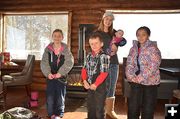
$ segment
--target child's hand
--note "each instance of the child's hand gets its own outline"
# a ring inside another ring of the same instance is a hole
[[[54,79],[54,75],[53,74],[49,74],[48,77],[49,81],[50,80]]]
[[[90,89],[90,87],[89,83],[85,80],[83,82],[85,90],[86,89]]]
[[[134,76],[131,80],[132,82],[137,83],[137,81],[135,77]]]
[[[94,84],[93,83],[90,87],[91,90],[96,90],[97,86]]]
[[[132,82],[136,83],[140,83],[140,82],[137,76],[133,78],[132,77]]]
[[[61,76],[61,74],[57,73],[56,75],[55,73],[55,78],[60,78]]]

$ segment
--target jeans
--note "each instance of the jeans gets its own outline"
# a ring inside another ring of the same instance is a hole
[[[107,81],[107,88],[108,92],[107,97],[114,97],[115,93],[116,86],[118,78],[119,72],[119,65],[117,64],[110,64],[109,73],[108,77],[106,81]]]
[[[88,119],[104,119],[105,117],[105,113],[104,115],[105,111],[104,108],[106,96],[107,94],[106,90],[106,86],[104,82],[103,84],[99,85],[97,89],[95,90],[97,91],[89,90],[88,91],[87,105],[88,113]]]
[[[46,94],[47,98],[46,96],[47,100],[47,108],[48,116],[57,115],[57,116],[63,113],[64,113],[65,103],[64,105],[65,101],[66,87],[66,86],[58,81],[59,80],[47,80],[47,87]]]
[[[153,119],[155,109],[157,98],[157,88],[158,86],[154,85],[156,86],[147,86],[139,84],[134,83],[130,83],[131,87],[130,97],[128,99],[128,119],[139,119],[140,113],[141,115],[141,119]]]

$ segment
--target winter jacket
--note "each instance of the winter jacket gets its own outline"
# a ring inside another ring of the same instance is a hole
[[[127,79],[129,82],[133,82],[138,83],[144,85],[158,85],[160,82],[160,73],[159,68],[161,61],[161,54],[157,46],[156,42],[148,40],[147,40],[143,46],[142,45],[139,51],[138,46],[138,41],[133,41],[133,46],[130,50],[129,54],[127,58],[127,62],[125,71]],[[140,67],[140,71],[137,76],[136,73],[138,70],[137,62],[139,62]],[[139,52],[139,57],[138,55]]]
[[[61,45],[61,50],[59,56],[60,56],[58,60],[57,58],[57,65],[61,65],[59,66],[58,67],[58,71],[53,71],[52,67],[51,62],[54,62],[54,54],[53,43],[50,43],[45,49],[41,62],[41,70],[45,77],[47,78],[49,74],[53,74],[54,72],[57,73],[61,74],[63,76],[67,75],[69,71],[70,71],[73,66],[74,62],[74,59],[71,52],[70,51],[67,45],[63,43]]]

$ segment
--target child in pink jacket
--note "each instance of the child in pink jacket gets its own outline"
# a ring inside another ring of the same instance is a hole
[[[159,68],[161,61],[161,54],[157,46],[156,42],[150,41],[149,39],[151,31],[148,27],[143,26],[139,28],[136,32],[136,34],[138,41],[133,41],[133,46],[130,50],[129,54],[127,58],[126,71],[126,75],[127,79],[130,83],[131,89],[130,96],[128,99],[128,119],[139,119],[140,113],[142,119],[153,119],[154,112],[156,103],[157,93],[157,88],[160,83],[160,75]]]

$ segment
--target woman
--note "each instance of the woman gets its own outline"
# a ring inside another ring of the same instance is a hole
[[[112,49],[110,56],[111,56],[110,61],[110,68],[109,75],[107,81],[108,92],[106,100],[106,114],[112,118],[115,119],[119,118],[118,117],[114,111],[115,95],[115,90],[118,77],[119,68],[117,54],[117,47],[114,43],[111,47]],[[107,52],[109,48],[109,46],[111,42],[111,40],[114,34],[113,25],[114,16],[113,15],[111,12],[107,12],[105,13],[104,13],[103,17],[99,25],[98,30],[101,34],[103,39],[104,46],[103,47],[104,52],[108,54]]]
[[[65,77],[71,69],[74,63],[74,60],[72,55],[66,44],[62,43],[63,38],[63,34],[62,30],[58,29],[56,29],[52,34],[52,36],[53,42],[48,45],[45,49],[41,62],[41,69],[43,73],[47,80],[47,87],[46,91],[47,101],[47,106],[48,116],[52,119],[57,118],[62,118],[64,114],[64,110],[65,106],[64,101],[65,103],[66,86],[64,81]]]

